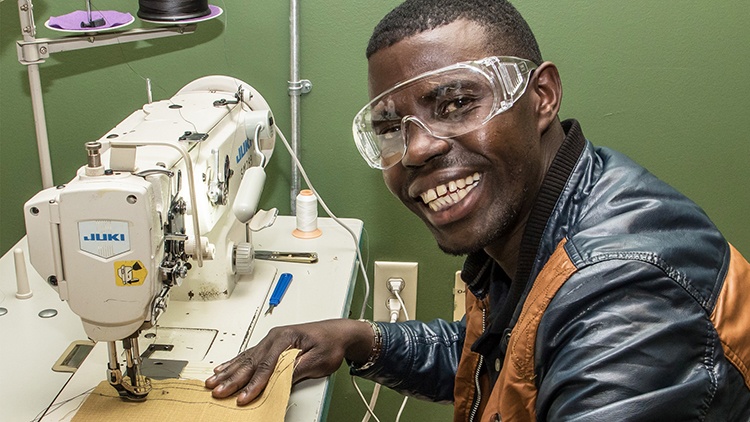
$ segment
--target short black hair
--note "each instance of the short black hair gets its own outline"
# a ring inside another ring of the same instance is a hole
[[[477,23],[485,29],[491,48],[499,54],[512,55],[530,60],[538,65],[542,63],[542,56],[536,39],[527,23],[514,6],[506,0],[406,0],[386,15],[375,28],[369,42],[366,52],[367,58],[378,51],[411,36],[463,19]]]

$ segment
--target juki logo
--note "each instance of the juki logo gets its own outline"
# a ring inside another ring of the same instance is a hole
[[[121,233],[117,234],[107,233],[91,233],[91,234],[83,236],[83,241],[90,241],[113,242],[125,242],[125,234]]]
[[[251,145],[249,139],[247,139],[239,146],[238,151],[236,158],[236,163],[240,163],[240,161],[244,158],[247,153],[251,149]]]
[[[85,220],[78,222],[78,232],[79,246],[81,250],[106,259],[130,251],[130,231],[129,222],[117,220]]]

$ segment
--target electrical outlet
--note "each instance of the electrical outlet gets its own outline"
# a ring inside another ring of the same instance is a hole
[[[404,280],[404,289],[399,293],[405,304],[410,319],[416,319],[416,305],[418,270],[418,263],[414,262],[403,262],[375,261],[374,265],[373,320],[378,321],[390,321],[390,313],[387,305],[388,299],[396,297],[388,290],[388,280],[392,278],[400,278]],[[399,321],[403,321],[406,319],[403,312],[400,312]]]

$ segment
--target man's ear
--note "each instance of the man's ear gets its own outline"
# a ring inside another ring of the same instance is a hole
[[[535,95],[535,109],[538,119],[538,127],[539,133],[544,133],[556,119],[561,104],[562,96],[562,86],[557,67],[552,62],[543,62],[534,72],[530,85],[527,89],[531,89]]]

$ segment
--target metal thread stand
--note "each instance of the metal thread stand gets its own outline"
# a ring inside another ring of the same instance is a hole
[[[33,13],[33,5],[31,0],[18,0],[19,17],[21,25],[22,40],[17,41],[17,49],[18,59],[20,63],[27,66],[39,157],[43,188],[48,188],[54,186],[42,92],[39,64],[44,62],[52,54],[57,52],[78,50],[101,46],[131,42],[194,33],[197,24],[178,24],[149,29],[139,28],[118,32],[97,33],[94,27],[90,33],[62,38],[47,38],[37,39]]]

